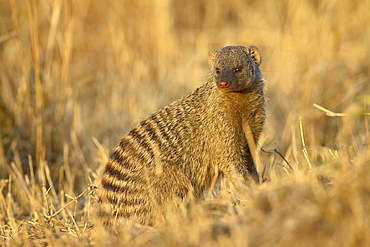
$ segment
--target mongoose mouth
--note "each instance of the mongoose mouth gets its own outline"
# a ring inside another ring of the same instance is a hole
[[[239,88],[234,86],[228,82],[224,81],[221,81],[216,83],[219,90],[221,90],[223,92],[237,92],[242,90],[240,89]]]

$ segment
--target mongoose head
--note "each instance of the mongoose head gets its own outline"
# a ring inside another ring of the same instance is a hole
[[[212,71],[212,76],[214,81],[219,89],[224,92],[238,92],[243,91],[253,86],[253,83],[262,79],[262,76],[258,66],[261,64],[261,56],[260,52],[256,46],[250,46],[246,47],[240,46],[229,46],[222,48],[220,51],[214,50],[209,51],[209,64]]]

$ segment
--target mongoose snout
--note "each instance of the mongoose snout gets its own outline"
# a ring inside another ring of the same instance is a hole
[[[218,83],[219,87],[222,88],[228,88],[229,87],[229,83],[225,81],[222,81]]]
[[[211,190],[220,176],[228,178],[236,186],[244,186],[254,181],[258,183],[259,177],[249,147],[248,141],[258,141],[265,119],[264,79],[259,69],[261,58],[258,48],[254,46],[228,46],[218,50],[209,51],[209,62],[211,73],[206,83],[196,89],[189,95],[179,99],[153,114],[139,124],[120,140],[109,159],[102,172],[98,191],[100,207],[99,215],[114,218],[119,216],[133,219],[141,223],[152,225],[162,219],[166,211],[174,209],[173,205],[177,205],[185,198],[201,198]],[[251,134],[253,138],[246,139]]]

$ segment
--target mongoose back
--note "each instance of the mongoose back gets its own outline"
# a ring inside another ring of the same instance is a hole
[[[175,101],[144,120],[123,137],[112,153],[108,162],[103,169],[99,187],[99,203],[105,209],[100,211],[102,217],[107,215],[107,210],[110,215],[131,218],[142,224],[154,225],[158,219],[157,214],[161,215],[169,206],[177,204],[187,197],[194,198],[199,198],[212,187],[212,183],[221,175],[225,176],[236,185],[238,178],[242,178],[244,185],[254,181],[258,182],[258,174],[251,155],[243,126],[247,124],[252,133],[254,141],[258,141],[265,119],[264,80],[259,68],[261,61],[261,54],[256,46],[227,46],[218,51],[212,49],[209,53],[209,64],[212,72],[205,84],[198,88],[189,95]]]

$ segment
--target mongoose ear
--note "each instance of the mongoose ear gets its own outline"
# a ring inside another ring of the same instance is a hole
[[[261,64],[262,60],[261,54],[259,50],[256,46],[248,46],[246,49],[247,54],[251,57],[254,62],[256,63],[257,67]]]
[[[208,54],[209,59],[208,60],[209,66],[212,71],[213,68],[215,57],[218,52],[219,51],[212,49],[214,50],[210,50]]]

